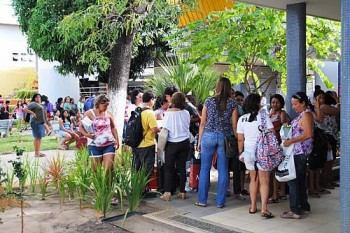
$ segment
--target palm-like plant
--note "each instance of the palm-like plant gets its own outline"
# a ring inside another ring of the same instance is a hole
[[[181,57],[176,57],[174,58],[165,58],[161,59],[159,63],[161,69],[152,77],[148,79],[146,86],[150,89],[157,95],[162,95],[166,86],[173,85],[179,88],[183,93],[187,93],[191,92],[195,96],[199,103],[203,103],[204,101],[211,93],[210,93],[214,88],[219,75],[213,70],[208,69],[202,70],[196,65],[189,63]]]

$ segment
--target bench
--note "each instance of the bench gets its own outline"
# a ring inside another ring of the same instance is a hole
[[[12,125],[12,121],[14,120],[10,119],[6,119],[4,120],[0,120],[0,135],[3,135],[1,136],[6,137],[8,134]]]

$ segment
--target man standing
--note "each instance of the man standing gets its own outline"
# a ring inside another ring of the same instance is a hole
[[[152,110],[155,100],[154,94],[150,91],[146,91],[142,97],[143,105],[143,109],[144,109],[141,113],[141,118],[143,131],[143,135],[144,135],[143,139],[138,147],[133,149],[133,168],[136,170],[140,170],[143,166],[146,170],[147,174],[151,175],[153,171],[155,160],[155,143],[156,145],[155,135],[160,131],[157,125],[156,118],[153,110]]]

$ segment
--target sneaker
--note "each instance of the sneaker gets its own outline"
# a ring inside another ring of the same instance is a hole
[[[306,215],[310,213],[310,210],[301,210],[301,215]]]
[[[285,211],[282,215],[281,213],[281,218],[288,219],[300,219],[301,217],[301,216],[290,211],[286,212]]]
[[[234,197],[235,199],[242,200],[246,200],[246,198],[241,194],[235,194]]]

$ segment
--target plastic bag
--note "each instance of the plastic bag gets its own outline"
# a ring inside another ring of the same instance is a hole
[[[294,161],[294,157],[293,152],[294,144],[292,144],[288,147],[283,146],[284,141],[282,141],[281,145],[283,149],[283,152],[285,156],[284,160],[281,163],[277,168],[275,174],[276,179],[280,182],[286,182],[292,180],[296,178],[296,173]]]
[[[279,131],[282,140],[284,140],[291,139],[292,137],[292,126],[290,125],[285,125],[281,127],[280,132]]]

